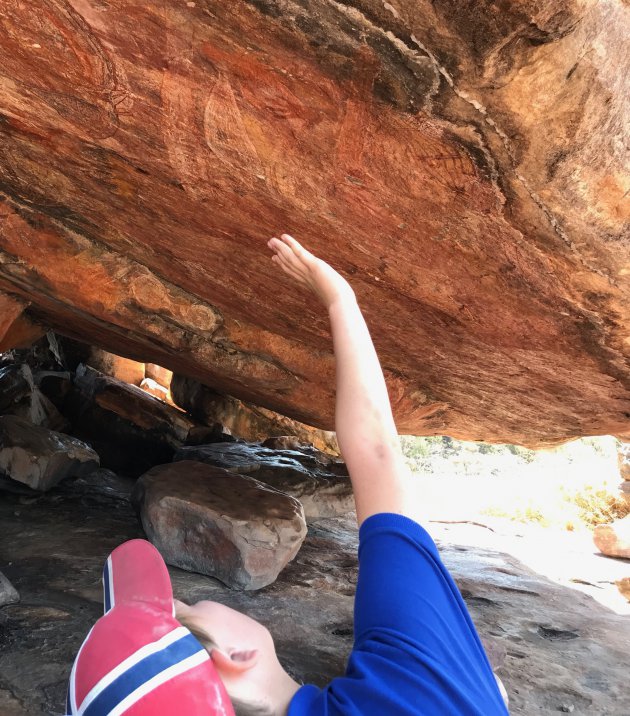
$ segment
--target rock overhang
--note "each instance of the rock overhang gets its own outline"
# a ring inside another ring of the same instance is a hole
[[[622,27],[629,28],[628,9],[619,1],[585,10],[580,3],[525,3],[496,15],[491,4],[380,2],[259,2],[175,4],[132,11],[120,0],[101,5],[83,0],[63,5],[38,0],[27,12],[2,11],[0,160],[0,286],[18,319],[31,328],[33,321],[120,354],[151,361],[196,378],[218,390],[324,428],[333,427],[334,369],[326,318],[315,303],[274,271],[266,249],[267,236],[288,229],[350,278],[364,307],[389,383],[401,431],[542,446],[587,434],[630,435],[627,206],[622,146],[628,135],[628,73],[623,71]]]

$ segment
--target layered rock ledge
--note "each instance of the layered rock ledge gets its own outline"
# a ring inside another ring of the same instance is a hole
[[[287,229],[351,278],[368,319],[387,374],[401,431],[545,446],[586,434],[610,433],[630,439],[628,179],[627,167],[630,8],[624,0],[595,3],[526,0],[511,4],[393,0],[186,2],[132,7],[122,0],[33,0],[27,4],[11,0],[0,11],[0,349],[27,344],[48,328],[136,360],[153,362],[211,386],[215,390],[323,429],[333,429],[333,363],[326,319],[319,307],[274,272],[264,243],[271,234]]]

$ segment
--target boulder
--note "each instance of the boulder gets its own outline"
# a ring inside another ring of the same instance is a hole
[[[18,593],[9,580],[0,571],[0,607],[10,604],[19,602],[20,598]]]
[[[173,402],[169,400],[169,390],[153,379],[149,378],[143,378],[139,386],[142,390],[166,403]]]
[[[102,465],[119,473],[137,476],[145,472],[151,467],[171,460],[175,449],[186,442],[190,429],[197,423],[182,411],[147,393],[142,389],[101,373],[89,367],[82,365],[77,368],[72,393],[65,401],[65,411],[71,421],[73,434],[90,442],[101,457]]]
[[[630,559],[630,514],[622,519],[617,520],[610,524],[596,526],[594,530],[594,542],[598,549],[604,554],[608,556]]]
[[[0,416],[0,471],[13,480],[23,483],[36,490],[46,491],[66,477],[83,475],[99,466],[99,457],[93,449],[76,438],[33,425],[15,416]]]
[[[221,394],[195,380],[174,374],[171,384],[171,392],[174,402],[206,425],[221,424],[228,429],[231,434],[246,441],[259,441],[271,436],[295,436],[298,441],[310,443],[319,449],[338,455],[339,449],[334,432],[325,431],[304,424],[259,406],[252,405],[230,396]]]
[[[176,452],[174,460],[196,460],[233,472],[254,477],[258,480],[298,499],[302,503],[307,521],[344,514],[355,508],[352,488],[345,464],[309,446],[291,450],[275,450],[252,443],[235,442],[183,447]]]
[[[615,583],[623,597],[630,603],[630,577],[626,577],[616,581]]]
[[[140,478],[133,490],[132,499],[138,510],[143,527],[149,539],[159,550],[168,564],[215,577],[233,589],[252,590],[261,588],[273,582],[285,565],[295,557],[307,533],[303,510],[297,500],[245,475],[238,475],[200,462],[183,461],[155,467]]]
[[[90,399],[97,406],[116,415],[120,418],[149,433],[163,436],[164,441],[173,447],[181,445],[186,439],[190,430],[196,424],[185,413],[148,394],[140,388],[109,376],[105,376],[87,367],[81,367],[76,372],[75,385],[85,397]]]

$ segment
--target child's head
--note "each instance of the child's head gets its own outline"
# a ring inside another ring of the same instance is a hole
[[[272,636],[266,627],[244,614],[217,602],[202,601],[190,606],[175,599],[176,619],[192,633],[207,650],[232,702],[237,716],[273,716],[286,713],[290,700],[299,686],[289,676],[278,661]]]
[[[94,625],[80,648],[71,671],[66,712],[73,716],[84,713],[126,713],[131,711],[138,716],[156,716],[163,713],[184,713],[188,716],[234,716],[232,705],[216,666],[203,645],[174,618],[175,611],[169,574],[162,558],[154,546],[144,540],[130,540],[114,550],[107,560],[103,573],[104,599],[104,614]]]

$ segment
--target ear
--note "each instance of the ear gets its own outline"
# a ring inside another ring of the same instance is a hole
[[[232,649],[227,653],[217,648],[213,648],[210,654],[212,660],[217,669],[227,674],[231,674],[235,675],[247,671],[255,666],[258,661],[259,655],[259,650],[255,649],[248,650]]]

